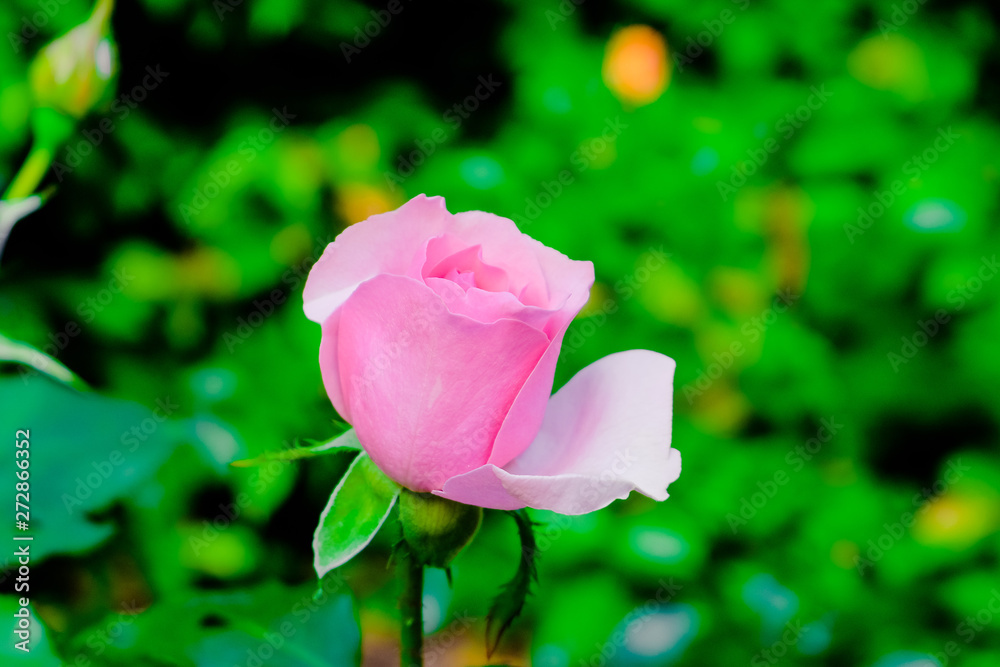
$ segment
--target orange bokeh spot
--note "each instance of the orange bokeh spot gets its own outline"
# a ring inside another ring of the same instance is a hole
[[[401,203],[394,197],[380,188],[361,183],[349,183],[338,187],[338,199],[336,205],[336,213],[348,226],[364,220],[373,215],[386,212],[395,208]]]
[[[622,28],[613,34],[606,48],[602,74],[605,83],[619,100],[636,105],[648,104],[659,98],[669,83],[670,69],[667,57],[667,44],[662,35],[648,26],[635,25]]]

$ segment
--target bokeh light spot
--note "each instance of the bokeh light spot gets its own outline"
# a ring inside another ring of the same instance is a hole
[[[504,178],[504,173],[500,164],[488,156],[474,156],[463,161],[460,166],[460,172],[464,181],[476,189],[483,190],[491,189],[502,182]]]
[[[544,92],[543,97],[543,103],[546,108],[554,113],[561,114],[569,113],[572,109],[572,101],[567,91],[561,87],[551,87]]]
[[[692,160],[691,167],[693,173],[700,176],[708,174],[715,170],[720,161],[718,153],[715,149],[706,146],[698,150],[695,154]]]
[[[904,222],[912,229],[922,232],[956,232],[962,229],[965,225],[967,217],[965,211],[956,203],[947,199],[926,199],[915,204],[904,214]]]
[[[612,35],[606,48],[602,72],[604,82],[619,100],[637,106],[649,104],[659,98],[668,86],[670,77],[670,68],[667,58],[667,45],[662,35],[652,28],[642,25],[633,25],[621,29]]]
[[[396,207],[396,200],[380,188],[361,183],[349,183],[338,188],[338,198],[335,207],[336,212],[346,225],[351,225],[366,219],[373,215],[386,212]]]

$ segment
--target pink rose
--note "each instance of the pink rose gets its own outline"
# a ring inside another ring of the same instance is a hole
[[[568,325],[587,300],[595,276],[591,262],[574,261],[520,232],[512,221],[479,210],[450,215],[442,198],[420,195],[394,211],[374,216],[343,231],[310,271],[304,292],[305,315],[322,325],[320,364],[326,390],[335,408],[353,426],[360,444],[383,473],[407,488],[486,508],[513,509],[528,506],[572,515],[593,511],[636,490],[659,501],[667,498],[667,486],[680,475],[680,454],[670,447],[674,361],[658,353],[639,349],[609,355],[584,369],[550,397],[558,354]]]

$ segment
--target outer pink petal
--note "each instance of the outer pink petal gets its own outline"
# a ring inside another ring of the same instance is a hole
[[[417,492],[440,488],[446,479],[485,465],[504,416],[550,342],[542,332],[520,321],[504,319],[488,325],[448,311],[440,297],[424,284],[409,277],[380,275],[360,285],[339,312],[337,359],[341,390],[360,442],[379,468],[394,480]]]
[[[423,250],[428,240],[441,234],[453,223],[453,217],[448,212],[443,198],[418,195],[394,211],[372,216],[363,222],[348,227],[329,245],[309,273],[303,293],[305,314],[311,320],[322,323],[345,301],[360,283],[379,274],[412,275],[417,276],[424,259]]]
[[[496,438],[488,463],[498,466],[504,466],[523,453],[532,443],[541,428],[550,399],[556,366],[565,330],[563,328],[550,344],[520,391],[505,418]]]
[[[582,514],[601,508],[635,490],[659,501],[668,498],[667,486],[679,477],[681,468],[680,453],[670,447],[672,415],[672,385],[675,362],[661,354],[644,350],[633,350],[609,355],[582,370],[551,398],[541,430],[529,449],[503,469],[490,464],[448,480],[436,494],[463,503],[498,509],[514,509],[527,506],[569,514]]]
[[[332,404],[340,416],[349,423],[353,423],[345,400],[341,381],[338,351],[338,332],[340,320],[340,309],[336,309],[322,324],[322,333],[319,352],[319,361],[323,383]]]

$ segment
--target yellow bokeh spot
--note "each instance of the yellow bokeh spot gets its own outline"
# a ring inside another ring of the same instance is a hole
[[[597,136],[585,140],[578,146],[578,153],[587,163],[588,168],[597,170],[604,169],[612,165],[617,158],[616,142],[608,141],[603,137]]]
[[[322,185],[325,175],[322,153],[319,146],[310,139],[287,134],[280,145],[281,149],[278,155],[278,167],[274,175],[274,180],[288,201],[309,201]]]
[[[859,552],[857,544],[848,540],[839,540],[832,545],[830,555],[831,561],[836,565],[844,569],[854,569]]]
[[[225,299],[233,297],[238,291],[243,281],[239,265],[233,257],[219,248],[201,246],[177,257],[175,261],[177,279],[182,290],[190,293]]]
[[[128,277],[122,290],[131,299],[142,302],[167,300],[177,295],[177,268],[171,256],[159,248],[136,243],[125,245],[112,264],[112,275],[116,273]]]
[[[699,389],[697,394],[693,393],[687,398],[692,401],[691,419],[702,431],[716,435],[725,436],[732,435],[742,427],[750,413],[750,406],[745,396],[724,377],[714,381],[704,390]],[[678,398],[681,404],[686,405],[689,400],[682,400],[683,396]],[[693,392],[697,385],[689,385],[688,388]]]
[[[269,254],[274,261],[283,265],[289,266],[309,252],[312,242],[309,228],[303,223],[299,222],[287,226],[279,231],[272,239],[269,249]]]
[[[916,44],[903,36],[894,34],[886,36],[873,36],[859,43],[848,56],[848,70],[855,79],[875,89],[895,92],[912,101],[922,100],[928,96],[928,78],[923,54]]]
[[[779,187],[769,192],[766,201],[763,224],[768,246],[767,253],[767,262],[770,273],[777,288],[789,290],[796,295],[802,293],[805,288],[810,259],[807,231],[815,213],[815,206],[804,191],[796,187]]]
[[[667,56],[667,44],[662,35],[652,28],[642,25],[632,25],[616,31],[607,44],[602,71],[603,81],[619,100],[638,106],[648,104],[659,98],[667,87],[670,79],[670,68]]]
[[[822,467],[821,472],[824,480],[828,485],[838,487],[850,485],[857,481],[857,473],[852,459],[844,457],[830,460],[827,464]]]
[[[719,119],[708,117],[697,117],[693,119],[692,123],[695,129],[705,134],[719,134],[722,130],[722,123]]]
[[[758,273],[739,268],[722,266],[713,268],[708,276],[709,290],[713,299],[728,315],[741,320],[751,315],[757,314],[765,308],[767,299],[766,290],[762,284]]]
[[[704,316],[705,309],[700,290],[695,282],[677,265],[668,261],[663,267],[651,272],[645,283],[639,286],[634,280],[633,285],[623,282],[623,298],[635,288],[640,302],[650,314],[662,321],[679,326],[690,327]]]
[[[577,317],[582,318],[591,317],[600,314],[607,314],[608,305],[608,300],[613,298],[613,293],[607,285],[596,281],[591,290],[588,300],[579,313]]]
[[[380,147],[377,134],[368,124],[354,124],[343,130],[337,137],[335,141],[338,154],[341,160],[346,164],[360,171],[373,169],[377,164],[380,154]]]
[[[379,188],[362,183],[349,183],[339,187],[337,191],[338,195],[334,210],[347,226],[364,220],[373,215],[386,212],[397,208],[401,203],[393,196]]]
[[[694,332],[694,342],[702,363],[701,367],[708,376],[714,377],[734,375],[741,369],[756,362],[760,353],[760,346],[751,343],[739,329],[729,324],[716,320],[710,320],[696,326]]]
[[[205,572],[218,578],[228,578],[241,575],[253,570],[256,564],[256,555],[259,550],[255,534],[241,526],[224,523],[217,527],[206,521],[200,526],[192,524],[185,526],[182,532],[187,534],[181,552],[181,562],[188,568]]]
[[[967,489],[948,491],[930,501],[918,512],[913,530],[914,540],[929,546],[940,546],[962,549],[971,545],[997,528],[1000,517],[1000,499],[995,491],[984,488],[971,487]]]

